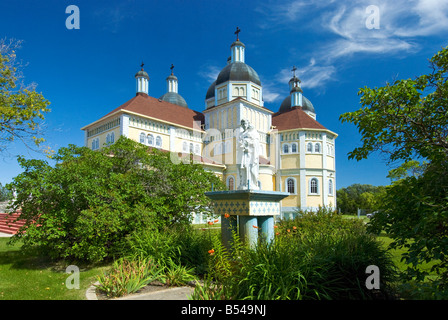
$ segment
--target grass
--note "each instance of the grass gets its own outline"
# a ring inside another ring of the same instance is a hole
[[[96,276],[105,270],[106,266],[85,266],[79,265],[80,271],[80,289],[68,289],[65,283],[70,274],[64,272],[71,263],[62,262],[54,263],[49,260],[38,255],[24,255],[20,250],[21,244],[8,245],[9,238],[0,238],[0,300],[81,300],[85,299],[85,293],[88,287],[96,281]]]

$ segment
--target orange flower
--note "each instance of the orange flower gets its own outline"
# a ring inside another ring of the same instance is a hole
[[[290,231],[290,229],[287,229],[288,234]]]
[[[296,230],[298,228],[295,226],[293,226],[293,229]]]
[[[253,228],[258,228],[258,226],[254,225],[253,224]]]
[[[209,221],[208,223],[209,225],[213,225],[213,222]]]
[[[278,231],[275,235],[279,235]]]
[[[278,228],[277,224],[276,226],[275,224],[274,228]]]
[[[219,221],[219,219],[215,219],[214,222],[214,223],[218,223]]]
[[[213,250],[215,249],[212,249],[207,252],[211,255],[213,255],[215,251]]]
[[[231,216],[227,213],[225,213],[224,217],[227,218],[229,218]]]

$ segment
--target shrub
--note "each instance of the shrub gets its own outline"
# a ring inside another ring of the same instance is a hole
[[[163,268],[155,264],[151,259],[120,259],[115,261],[111,270],[97,277],[100,284],[99,283],[98,289],[103,292],[109,297],[118,297],[136,292],[151,282],[160,279]]]
[[[71,145],[66,148],[61,148],[53,158],[58,162],[53,168],[47,161],[31,159],[18,158],[23,170],[7,188],[18,190],[17,198],[13,204],[13,209],[22,208],[22,218],[26,220],[26,224],[12,240],[23,239],[23,248],[39,247],[50,256],[56,258],[75,258],[80,260],[95,261],[126,256],[126,238],[133,233],[150,227],[160,230],[178,225],[189,225],[192,211],[207,211],[211,200],[204,195],[204,191],[211,189],[212,183],[217,191],[226,186],[213,174],[204,170],[201,165],[192,163],[171,163],[170,153],[164,153],[158,150],[149,151],[147,147],[122,136],[117,142],[98,151],[93,151],[88,148]]]
[[[204,295],[204,289],[197,288],[196,297],[211,296],[215,297],[224,295],[226,299],[272,300],[323,299],[366,299],[391,298],[392,287],[395,280],[395,268],[389,255],[371,234],[367,233],[363,224],[353,220],[346,220],[322,207],[317,213],[300,212],[300,217],[293,220],[281,221],[276,228],[278,234],[271,245],[261,241],[255,250],[238,244],[230,253],[221,246],[215,248],[211,261],[214,265],[210,268],[213,279],[224,287],[214,286],[222,293],[214,295],[208,291]],[[365,272],[368,265],[377,265],[381,271],[379,291],[368,290],[364,284],[367,277]]]

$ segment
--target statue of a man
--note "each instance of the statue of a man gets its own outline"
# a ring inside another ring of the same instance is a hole
[[[243,119],[241,122],[241,131],[238,140],[238,146],[239,160],[237,164],[238,171],[240,182],[238,189],[244,189],[259,190],[258,182],[259,172],[259,158],[260,150],[259,135],[257,131],[249,121]]]

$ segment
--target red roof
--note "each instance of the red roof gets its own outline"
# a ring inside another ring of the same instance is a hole
[[[299,107],[294,107],[289,110],[285,112],[278,112],[272,115],[272,125],[276,127],[277,130],[281,131],[286,130],[299,129],[321,129],[326,130],[326,128],[306,113]]]
[[[146,116],[177,124],[183,126],[196,129],[201,129],[200,125],[204,123],[204,115],[201,113],[185,107],[180,106],[151,97],[143,93],[138,93],[135,97],[108,113],[105,117],[120,110],[130,111]],[[195,122],[196,121],[200,122],[198,126]]]

